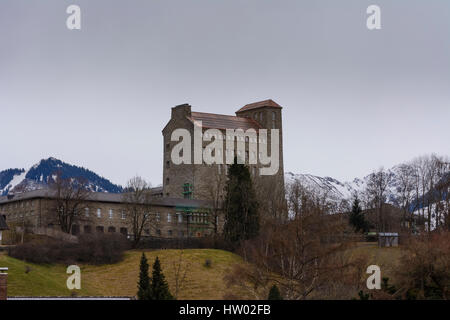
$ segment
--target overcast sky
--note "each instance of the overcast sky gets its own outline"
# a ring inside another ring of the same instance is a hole
[[[184,103],[192,104],[194,111],[231,114],[245,104],[271,98],[283,106],[285,171],[313,174],[347,180],[366,175],[380,166],[390,167],[419,155],[432,152],[450,155],[450,0],[339,0],[282,0],[140,0],[129,1],[95,0],[48,1],[0,0],[0,170],[12,167],[29,167],[41,159],[52,156],[70,163],[86,167],[121,185],[134,174],[142,175],[156,185],[162,182],[162,130],[169,119],[171,107]],[[381,30],[369,31],[366,26],[366,9],[371,3],[381,6]],[[74,3],[81,7],[81,30],[68,30],[66,26],[66,7]]]

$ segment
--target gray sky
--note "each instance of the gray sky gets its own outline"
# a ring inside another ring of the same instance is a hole
[[[129,1],[95,0],[48,1],[0,0],[0,170],[12,167],[28,167],[43,158],[54,156],[64,161],[86,167],[120,184],[138,173],[157,185],[162,181],[162,129],[170,117],[170,108],[181,103],[190,103],[196,111],[231,114],[245,104],[271,98],[283,106],[285,171],[331,176],[343,180],[365,175],[382,165],[389,167],[422,154],[434,152],[449,156],[450,121],[450,0],[339,0],[278,1],[272,0],[140,0]],[[81,7],[82,30],[73,32],[66,28],[66,7],[74,3]],[[381,6],[382,30],[370,31],[366,28],[366,9],[371,3]]]

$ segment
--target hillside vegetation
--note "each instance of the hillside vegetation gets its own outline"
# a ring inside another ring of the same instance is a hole
[[[222,299],[226,291],[226,285],[223,279],[228,270],[236,263],[242,263],[241,257],[226,251],[210,249],[189,249],[182,252],[182,270],[187,270],[185,280],[179,294],[178,299]],[[10,257],[5,254],[0,253],[0,266],[9,268],[8,285],[8,296],[71,296],[71,291],[66,288],[66,281],[68,276],[64,265],[39,265],[27,263]],[[81,271],[81,290],[75,290],[78,296],[136,296],[139,268],[139,260],[143,251],[127,251],[123,261],[118,264],[97,266],[91,265],[80,265]],[[163,271],[169,283],[171,291],[175,292],[175,271],[180,259],[180,250],[158,250],[145,252],[150,264],[152,264],[157,255],[161,260]],[[205,265],[206,260],[210,260],[210,266]]]

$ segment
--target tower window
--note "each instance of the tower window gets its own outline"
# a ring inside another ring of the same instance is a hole
[[[276,113],[274,112],[272,112],[272,128],[276,128]]]
[[[183,186],[183,195],[185,199],[191,199],[192,197],[192,190],[193,188],[191,184],[187,183],[186,182]]]

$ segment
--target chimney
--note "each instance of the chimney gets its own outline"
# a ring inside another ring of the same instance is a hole
[[[172,119],[185,119],[186,116],[191,116],[191,106],[188,104],[181,104],[183,105],[179,105],[172,108]]]
[[[8,268],[0,268],[0,301],[3,300],[7,300],[7,278],[8,274],[6,273],[8,270]]]

